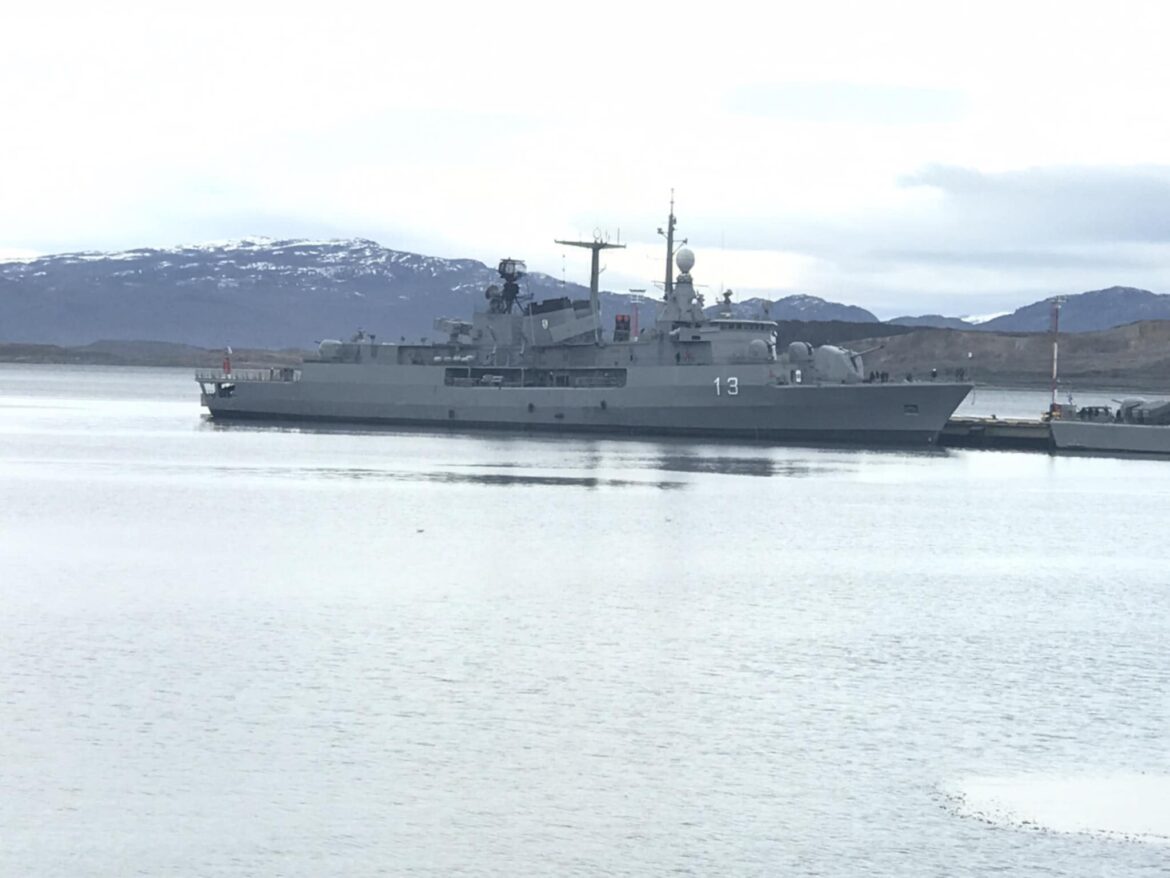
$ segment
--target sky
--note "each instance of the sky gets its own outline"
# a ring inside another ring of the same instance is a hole
[[[1121,284],[1170,293],[1170,73],[1170,5],[1163,2],[999,2],[635,3],[300,3],[27,4],[7,9],[0,77],[4,124],[0,144],[0,257],[180,244],[246,237],[372,238],[388,247],[453,258],[526,258],[531,269],[587,283],[588,253],[554,245],[553,238],[604,236],[629,246],[606,254],[603,287],[647,288],[663,274],[665,251],[659,235],[674,190],[679,233],[696,253],[695,278],[712,299],[724,287],[741,296],[804,293],[863,306],[885,318],[907,313],[989,314],[1049,296]]]

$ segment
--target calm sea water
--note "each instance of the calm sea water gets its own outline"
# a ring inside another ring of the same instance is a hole
[[[0,367],[0,866],[2,875],[857,875],[1165,875],[1170,845],[974,820],[956,806],[953,789],[966,783],[1170,775],[1170,558],[1170,463],[991,452],[871,452],[702,443],[215,426],[203,417],[187,370]],[[1046,394],[980,391],[963,412],[1035,415]]]

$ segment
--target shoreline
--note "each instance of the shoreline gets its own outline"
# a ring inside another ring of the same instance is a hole
[[[224,350],[206,349],[179,343],[132,341],[100,341],[89,345],[75,346],[29,343],[0,342],[0,364],[17,365],[44,365],[211,369],[222,366]],[[1140,369],[1128,374],[1119,370],[1065,374],[1060,381],[1058,394],[1081,389],[1109,392],[1136,392],[1170,395],[1170,385],[1160,375],[1151,375]],[[999,371],[984,367],[969,377],[977,388],[995,388],[1037,391],[1050,389],[1050,375],[1007,369]],[[278,350],[248,348],[232,351],[233,366],[241,369],[298,366],[309,351],[293,349]]]
[[[100,341],[88,345],[72,346],[32,343],[0,342],[0,363],[30,365],[45,365],[204,368],[213,368],[223,365],[224,349],[207,349],[179,343],[136,341]],[[238,368],[264,368],[298,365],[309,352],[295,349],[274,350],[251,348],[241,348],[232,352],[232,363]]]

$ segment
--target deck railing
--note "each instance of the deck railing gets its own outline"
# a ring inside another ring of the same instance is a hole
[[[287,367],[279,368],[265,369],[248,369],[236,370],[226,373],[222,369],[208,370],[197,370],[195,376],[196,381],[211,383],[231,383],[254,382],[288,382],[299,381],[301,376],[301,370]]]

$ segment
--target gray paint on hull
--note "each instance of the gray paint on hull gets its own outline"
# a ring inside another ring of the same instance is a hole
[[[449,420],[445,421],[374,418],[355,418],[311,417],[293,414],[281,415],[241,412],[226,412],[222,410],[210,416],[219,421],[231,421],[269,423],[273,421],[308,424],[348,424],[461,432],[495,431],[528,433],[598,435],[616,438],[664,437],[702,438],[721,440],[767,441],[796,444],[811,442],[853,446],[928,446],[936,443],[937,433],[906,431],[870,431],[863,434],[856,430],[828,431],[745,429],[707,429],[698,427],[664,428],[629,427],[623,428],[606,425],[543,423],[522,424],[498,422]]]
[[[737,394],[719,393],[694,369],[685,384],[633,385],[589,389],[452,387],[434,383],[316,381],[276,382],[240,382],[231,397],[205,396],[204,401],[213,416],[387,424],[392,425],[607,433],[617,435],[672,435],[801,441],[830,441],[857,444],[931,444],[970,387],[964,384],[808,385],[740,384]]]
[[[1050,424],[1053,446],[1058,450],[1071,450],[1170,455],[1170,426],[1115,423],[1102,423],[1053,420]]]

